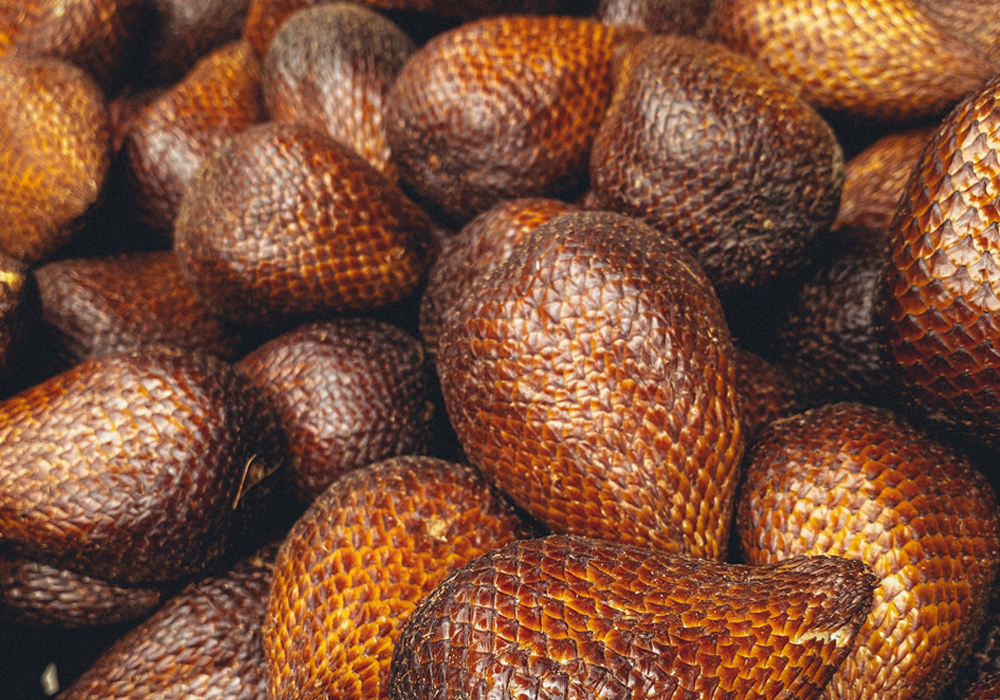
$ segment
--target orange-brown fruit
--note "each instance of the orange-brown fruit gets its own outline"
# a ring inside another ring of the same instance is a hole
[[[12,381],[22,349],[35,330],[39,315],[39,297],[37,285],[26,264],[16,260],[0,252],[0,394]]]
[[[792,380],[783,370],[750,351],[740,348],[735,348],[735,356],[738,387],[742,405],[742,421],[748,444],[752,443],[755,438],[768,424],[777,419],[786,417],[798,412],[799,404]]]
[[[915,0],[920,9],[925,12],[942,28],[983,53],[995,65],[1000,65],[1000,45],[995,38],[1000,30],[1000,5],[993,0]]]
[[[285,470],[299,498],[310,503],[343,473],[394,456],[423,454],[430,448],[433,405],[429,402],[428,371],[421,343],[398,327],[368,319],[344,319],[308,324],[268,342],[241,360],[236,366],[260,388],[272,405],[286,436],[289,460]]]
[[[524,198],[500,202],[470,221],[459,233],[444,240],[439,253],[430,269],[420,305],[419,316],[420,332],[426,348],[432,359],[436,354],[440,327],[451,308],[481,275],[488,274],[505,260],[513,248],[538,226],[559,215],[572,211],[575,207],[559,200],[539,198]]]
[[[276,121],[305,124],[349,145],[389,180],[396,181],[398,177],[385,134],[384,117],[386,96],[399,70],[416,47],[411,39],[393,22],[377,12],[358,5],[338,2],[302,10],[288,19],[272,40],[263,61],[263,94],[270,117]]]
[[[738,698],[746,700],[819,698],[827,681],[852,648],[857,633],[871,607],[875,576],[862,563],[831,557],[812,557],[761,567],[722,564],[580,537],[553,536],[545,539],[516,542],[472,562],[441,584],[413,613],[396,647],[390,677],[391,700],[482,697],[595,698],[680,700]]]
[[[614,97],[592,147],[590,173],[597,208],[621,212],[641,219],[677,239],[691,251],[720,292],[761,285],[788,276],[808,262],[817,240],[835,218],[843,177],[842,151],[832,130],[824,120],[788,88],[751,60],[716,45],[683,36],[649,36],[632,46],[617,65]]]
[[[214,357],[150,348],[134,353],[109,356],[81,364],[0,403],[0,544],[31,559],[116,583],[160,582],[186,578],[215,562],[226,551],[238,505],[265,471],[275,466],[280,439],[272,416],[263,411],[248,383],[229,366]]]
[[[1000,64],[988,59],[977,44],[965,41],[926,9],[933,5],[947,5],[947,1],[899,0],[716,0],[710,24],[713,38],[758,60],[766,69],[788,81],[803,98],[818,109],[845,114],[855,119],[900,122],[943,113],[969,92],[977,90],[998,71]]]
[[[244,25],[250,0],[145,0],[154,17],[152,21],[152,35],[148,40],[145,71],[150,78],[161,84],[169,84],[178,80],[192,68],[198,60],[220,46],[239,39]]]
[[[854,403],[829,404],[771,424],[750,451],[736,519],[741,547],[752,565],[764,565],[800,555],[830,555],[858,559],[871,566],[880,579],[873,608],[858,636],[857,645],[825,690],[828,700],[932,700],[952,679],[975,640],[986,611],[1000,559],[1000,519],[992,490],[985,478],[956,453],[885,410]]]
[[[668,33],[693,34],[703,26],[708,16],[712,0],[600,0],[597,15],[602,22],[610,26],[628,26],[658,34]]]
[[[936,131],[937,126],[924,126],[890,134],[881,138],[846,163],[844,184],[837,216],[831,228],[838,231],[860,230],[857,235],[863,235],[863,231],[883,232],[888,230],[912,171],[918,163],[924,147]]]
[[[264,643],[270,699],[277,700],[335,697],[345,700],[386,699],[389,665],[397,637],[414,607],[452,571],[489,551],[530,534],[511,506],[493,491],[474,469],[429,457],[404,457],[381,462],[345,475],[329,487],[293,526],[277,558],[264,628]]]
[[[0,248],[10,256],[32,264],[45,260],[70,239],[84,215],[98,199],[109,167],[110,130],[108,112],[103,93],[91,77],[78,67],[56,59],[29,59],[0,55],[0,182]]]
[[[429,218],[349,147],[303,126],[271,123],[250,127],[205,161],[183,200],[175,229],[175,248],[187,279],[210,310],[239,323],[274,324],[321,313],[364,310],[401,300],[417,288],[430,262]]]
[[[67,259],[49,263],[34,271],[41,297],[43,321],[41,331],[56,362],[66,367],[100,356],[137,349],[145,345],[165,345],[180,349],[199,350],[231,360],[240,352],[243,344],[240,336],[207,311],[198,300],[182,275],[179,263],[172,251],[153,251],[87,259]]]
[[[539,226],[512,250],[508,258],[462,297],[441,328],[436,364],[449,417],[468,459],[534,517],[555,532],[605,538],[715,559],[724,555],[744,444],[733,347],[717,296],[695,260],[671,238],[635,220],[610,212],[567,213]]]
[[[455,221],[464,222],[503,199],[533,196],[552,197],[566,194],[586,183],[588,159],[592,142],[611,95],[611,62],[613,49],[629,31],[612,29],[595,21],[568,17],[505,16],[471,22],[429,40],[401,69],[387,100],[386,129],[401,181],[438,206]]]
[[[144,0],[18,0],[0,5],[0,55],[11,55],[28,58],[46,57],[63,60],[79,66],[95,78],[105,91],[112,93],[123,80],[141,26]]]
[[[185,190],[204,160],[233,136],[264,119],[260,63],[247,43],[235,42],[218,49],[199,61],[188,75],[142,109],[125,138],[126,171],[139,215],[146,223],[165,228],[173,226]]]
[[[59,696],[60,700],[181,700],[268,700],[261,636],[261,627],[266,608],[274,561],[273,547],[239,563],[229,572],[188,585],[148,619],[130,631],[103,654],[99,659]]]
[[[1000,272],[1000,130],[1000,77],[979,93],[968,98],[947,117],[930,140],[900,200],[900,205],[889,231],[889,255],[878,294],[882,321],[887,326],[888,362],[894,374],[893,387],[909,407],[937,425],[958,433],[963,438],[995,447],[1000,446]]]
[[[99,625],[117,624],[146,616],[160,605],[162,592],[158,587],[116,586],[105,581],[29,560],[17,559],[10,561],[0,560],[0,609],[5,621],[29,625],[55,625],[62,629]]]

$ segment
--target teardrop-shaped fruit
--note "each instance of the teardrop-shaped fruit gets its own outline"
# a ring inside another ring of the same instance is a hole
[[[973,441],[1000,447],[1000,270],[1000,108],[1000,77],[977,94],[969,97],[948,116],[930,140],[900,200],[900,205],[889,231],[889,254],[879,291],[882,321],[887,327],[889,364],[895,375],[893,386],[905,405],[927,419]]]
[[[611,210],[637,217],[677,239],[691,251],[720,292],[759,286],[790,275],[809,261],[817,241],[836,216],[843,175],[843,154],[831,127],[789,88],[749,59],[719,46],[691,38],[662,35],[638,40],[617,65],[612,103],[594,141],[590,164],[593,208]]]
[[[530,534],[510,505],[493,491],[474,469],[428,457],[403,457],[382,462],[345,474],[320,496],[292,528],[278,556],[263,634],[271,700],[291,700],[308,697],[336,697],[345,700],[374,700],[386,698],[389,665],[397,636],[417,603],[454,570],[482,554]]]
[[[898,122],[943,113],[968,93],[979,89],[996,73],[999,66],[989,60],[976,42],[965,41],[936,19],[925,7],[958,3],[907,0],[716,0],[710,25],[714,39],[758,60],[766,69],[788,81],[803,98],[818,109],[844,113],[854,118]]]
[[[858,643],[825,690],[829,700],[889,699],[932,700],[952,679],[979,634],[1000,562],[1000,520],[993,492],[985,478],[954,451],[913,428],[887,410],[851,403],[827,405],[771,424],[750,452],[737,515],[740,544],[752,565],[766,565],[800,555],[834,555],[865,561],[879,577],[874,606],[858,636]]]
[[[414,612],[397,645],[390,676],[390,699],[485,697],[542,697],[682,700],[691,698],[794,699],[816,698],[850,650],[872,602],[875,577],[862,563],[834,557],[806,557],[763,567],[728,565],[585,538],[557,536],[514,543],[470,563],[441,584]]]
[[[398,72],[415,48],[413,41],[393,22],[377,12],[358,5],[337,2],[303,10],[289,18],[274,37],[263,60],[263,92],[269,115],[275,121],[305,124],[349,145],[390,181],[399,180],[386,137],[384,118],[386,96]]]
[[[261,472],[276,467],[278,438],[272,416],[264,413],[248,383],[221,359],[151,348],[86,362],[0,403],[0,543],[36,560],[116,583],[160,582],[186,578],[217,560],[226,551],[237,507]]]
[[[183,194],[203,161],[236,134],[264,119],[260,63],[247,43],[235,42],[220,48],[199,61],[183,79],[154,100],[138,114],[125,139],[126,172],[140,217],[151,225],[170,228],[175,221]]]
[[[471,22],[431,39],[402,68],[388,98],[386,129],[401,181],[435,204],[456,221],[464,222],[503,199],[534,196],[555,197],[566,194],[585,183],[590,147],[611,95],[611,61],[613,49],[630,30],[615,30],[595,21],[568,17],[505,16]]]
[[[269,122],[246,129],[205,161],[185,195],[175,227],[175,248],[186,277],[211,312],[245,324],[274,324],[321,313],[365,310],[403,299],[418,286],[430,261],[429,218],[349,147],[302,126]]]
[[[2,56],[0,60],[0,171],[0,248],[12,257],[33,264],[45,260],[70,239],[82,217],[99,198],[109,166],[110,133],[107,107],[101,89],[83,70],[63,61]]]
[[[635,220],[613,213],[585,212],[560,215],[532,231],[491,274],[483,277],[461,300],[441,329],[436,364],[449,416],[468,458],[522,507],[555,532],[587,535],[718,559],[724,553],[744,443],[732,345],[718,299],[697,263],[671,238]]]
[[[341,474],[393,456],[423,454],[429,449],[433,405],[429,402],[428,369],[420,342],[397,327],[369,319],[344,319],[308,324],[268,342],[241,360],[236,366],[260,388],[274,410],[285,433],[289,456],[286,472],[300,500],[312,502]]]

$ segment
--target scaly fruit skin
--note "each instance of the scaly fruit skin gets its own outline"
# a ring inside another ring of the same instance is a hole
[[[998,70],[974,41],[965,41],[925,10],[932,2],[900,0],[716,0],[710,25],[711,38],[759,61],[768,71],[785,79],[807,101],[816,108],[841,113],[858,120],[902,122],[943,113],[970,92],[979,90]]]
[[[843,154],[831,127],[787,86],[750,59],[720,46],[685,37],[658,35],[638,40],[616,64],[614,95],[589,155],[593,208],[614,211],[635,217],[676,238],[689,249],[721,293],[758,286],[790,276],[809,262],[819,237],[835,218],[843,179]]]
[[[386,127],[391,150],[397,162],[401,181],[435,204],[457,222],[465,222],[502,199],[525,197],[559,197],[584,183],[591,144],[611,96],[612,51],[632,30],[615,30],[595,21],[566,17],[507,16],[474,21],[435,37],[418,51],[401,70],[389,94]]]
[[[449,416],[468,458],[515,501],[554,532],[587,535],[718,559],[725,550],[744,442],[732,344],[717,296],[695,261],[674,240],[633,219],[611,213],[584,212],[564,214],[533,230],[505,261],[463,296],[441,331],[436,364]]]
[[[412,456],[387,460],[346,474],[319,497],[292,528],[278,556],[264,629],[264,640],[270,697],[274,700],[335,697],[345,700],[386,699],[389,664],[399,632],[418,602],[453,571],[478,556],[530,534],[510,504],[491,489],[474,469],[433,458]]]
[[[932,700],[952,679],[976,639],[985,614],[1000,560],[1000,520],[991,486],[963,458],[885,410],[854,403],[831,404],[771,424],[751,450],[737,513],[737,526],[741,546],[750,564],[763,565],[802,555],[830,555],[862,560],[881,577],[872,611],[858,635],[858,644],[825,689],[829,700]]]
[[[247,128],[205,160],[184,197],[175,228],[175,249],[186,277],[210,311],[235,322],[250,325],[279,325],[334,312],[361,311],[398,301],[410,294],[422,280],[431,256],[428,217],[349,147],[306,127],[270,122]]]
[[[853,645],[856,634],[871,606],[875,577],[862,563],[833,557],[805,558],[762,567],[727,565],[586,538],[557,536],[507,545],[463,567],[425,598],[405,627],[393,658],[390,680],[390,699],[497,697],[605,698],[623,700],[700,698],[705,700],[795,698],[816,698]]]
[[[789,416],[799,411],[799,402],[790,376],[780,368],[751,352],[740,348],[735,348],[735,355],[737,379],[742,406],[742,423],[749,445],[771,421]]]
[[[694,34],[707,20],[712,0],[600,0],[597,15],[602,22],[611,26],[629,26],[659,34]]]
[[[186,578],[212,564],[226,551],[231,531],[243,514],[237,509],[262,472],[276,466],[279,437],[272,418],[261,409],[248,383],[229,366],[216,358],[150,347],[134,353],[114,355],[81,364],[0,403],[0,542],[29,558],[116,583],[162,582]]]
[[[894,389],[911,410],[966,439],[993,447],[1000,446],[1000,258],[1000,96],[1000,77],[977,94],[966,99],[944,120],[926,148],[900,200],[899,208],[889,231],[889,254],[879,291],[880,323],[887,327],[887,363],[894,375]]]

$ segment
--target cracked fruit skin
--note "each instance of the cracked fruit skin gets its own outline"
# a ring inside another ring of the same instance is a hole
[[[440,328],[436,364],[449,417],[469,460],[519,505],[554,532],[600,537],[711,558],[724,555],[744,442],[733,347],[717,296],[694,259],[675,241],[636,220],[612,213],[566,213],[534,229],[510,254],[506,260],[464,294]]]

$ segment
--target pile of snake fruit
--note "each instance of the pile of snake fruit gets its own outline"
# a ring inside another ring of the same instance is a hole
[[[1000,1],[977,0],[12,0],[0,3],[0,696],[14,700],[96,700],[1000,700]]]

